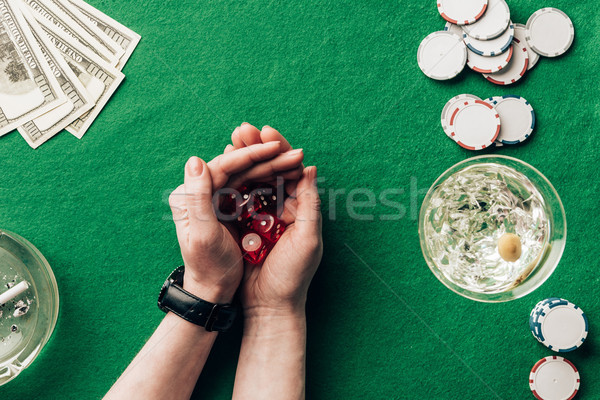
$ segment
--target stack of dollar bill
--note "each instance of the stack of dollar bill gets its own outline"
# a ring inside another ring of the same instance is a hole
[[[83,136],[124,78],[121,70],[140,40],[139,35],[81,0],[0,0],[0,137],[16,128],[31,147],[36,148],[64,129],[78,138]]]

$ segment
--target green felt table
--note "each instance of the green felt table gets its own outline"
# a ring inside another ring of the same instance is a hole
[[[295,146],[304,148],[306,164],[318,165],[323,195],[325,256],[310,288],[308,305],[307,392],[308,399],[533,399],[528,386],[528,372],[537,360],[552,353],[532,338],[527,326],[528,313],[539,299],[558,295],[579,304],[589,314],[590,334],[584,347],[568,355],[581,372],[580,399],[600,399],[599,360],[600,303],[597,296],[598,278],[598,153],[600,13],[596,2],[508,0],[514,22],[524,23],[535,10],[549,5],[563,10],[572,18],[577,33],[571,51],[556,59],[545,58],[517,84],[507,87],[495,86],[468,69],[451,82],[428,80],[417,67],[416,52],[422,37],[445,26],[434,1],[178,1],[142,1],[90,0],[90,3],[141,34],[142,40],[124,70],[127,78],[81,141],[64,131],[34,152],[16,132],[0,138],[0,227],[20,234],[35,244],[51,263],[59,285],[61,306],[57,329],[37,360],[16,379],[0,388],[1,399],[100,399],[154,331],[164,314],[156,308],[156,297],[165,277],[181,260],[167,201],[168,194],[182,182],[184,162],[194,154],[209,160],[224,150],[233,129],[243,121],[277,127]],[[566,250],[557,270],[542,287],[522,299],[500,304],[485,304],[465,299],[446,289],[429,270],[419,248],[417,213],[426,190],[447,167],[476,154],[457,146],[442,133],[439,116],[445,101],[462,92],[483,97],[515,93],[528,99],[537,113],[536,133],[522,146],[483,151],[514,156],[534,165],[551,180],[564,202],[569,228]],[[192,398],[227,399],[231,394],[241,334],[241,325],[219,337]],[[400,204],[396,209],[377,200],[375,208],[348,209],[351,195],[361,201],[360,187],[378,195],[390,188],[400,189],[392,199]]]

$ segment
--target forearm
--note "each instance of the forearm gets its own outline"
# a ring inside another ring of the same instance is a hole
[[[244,327],[244,331],[236,375],[233,399],[303,399],[305,391],[306,320],[304,312],[291,314],[287,313],[270,313],[266,315],[246,317]]]
[[[131,400],[138,399],[150,400],[157,399],[189,399],[199,375],[203,367],[217,335],[217,332],[207,332],[204,328],[186,321],[172,313],[168,313],[152,336],[122,375],[107,394],[104,400],[123,399]]]
[[[193,324],[170,312],[169,312],[162,321],[154,333],[122,375],[107,394],[104,400],[116,400],[121,399],[132,400],[141,399],[145,400],[164,399],[189,399],[217,336],[217,332],[208,332],[204,327]],[[232,294],[223,291],[215,287],[208,289],[187,279],[184,283],[184,289],[209,301],[217,303],[225,303],[231,300]]]

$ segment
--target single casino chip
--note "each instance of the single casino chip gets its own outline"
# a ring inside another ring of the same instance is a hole
[[[575,366],[569,361],[562,357],[554,356],[549,356],[540,360],[535,364],[530,373],[529,380],[530,388],[536,398],[540,400],[569,400],[574,398],[578,391],[580,386],[580,376]]]
[[[511,61],[508,67],[504,68],[500,71],[492,74],[484,73],[483,76],[489,81],[498,85],[508,85],[514,83],[523,77],[528,67],[528,58],[527,49],[524,45],[514,42],[511,46],[513,49],[513,53]]]
[[[569,49],[574,39],[574,28],[571,19],[563,12],[555,8],[543,8],[531,15],[527,22],[526,29],[527,29],[526,38],[529,45],[534,51],[543,56],[550,57],[555,57],[563,54]]]
[[[509,46],[509,50],[504,53],[496,56],[490,57],[480,55],[467,48],[467,64],[469,68],[477,72],[491,74],[498,72],[507,67],[512,59],[513,55],[513,46]]]
[[[457,25],[450,22],[446,22],[446,23],[443,30],[448,32],[453,33],[459,36],[459,37],[463,37],[464,32],[463,31],[461,27]]]
[[[459,25],[465,25],[474,23],[481,18],[485,14],[488,3],[488,0],[438,0],[437,5],[439,14],[447,21]]]
[[[461,94],[454,97],[447,102],[443,108],[441,115],[441,124],[445,133],[448,137],[452,138],[451,131],[449,127],[450,119],[450,115],[449,110],[453,110],[461,103],[465,100],[473,99],[474,100],[481,100],[480,98],[474,95],[470,94]]]
[[[514,34],[514,25],[511,23],[507,29],[499,36],[493,39],[487,40],[482,40],[476,39],[466,34],[463,34],[463,39],[468,49],[477,54],[484,56],[494,56],[505,53],[509,48],[513,40]]]
[[[527,30],[525,25],[517,23],[513,25],[515,26],[514,35],[514,41],[525,46],[527,50],[529,61],[528,66],[528,70],[530,70],[536,65],[540,58],[540,55],[531,49],[531,48],[527,42],[526,38],[527,34],[526,35]]]
[[[546,306],[536,319],[534,324],[537,329],[536,335],[541,343],[550,349],[557,352],[567,352],[572,351],[578,348],[583,344],[587,337],[588,331],[588,321],[586,315],[579,307],[572,303],[565,300],[565,301]]]
[[[467,54],[466,47],[461,37],[455,34],[444,31],[438,31],[430,34],[422,41],[418,49],[417,60],[420,68],[424,74],[433,79],[440,80],[446,80],[454,78],[463,70],[467,60]]]
[[[465,33],[474,38],[480,40],[489,40],[502,35],[509,25],[510,21],[510,10],[505,0],[489,0],[487,9],[484,15],[476,22],[469,25],[464,25],[463,29]]]
[[[527,100],[517,95],[507,95],[503,96],[498,96],[487,99],[486,102],[491,103],[500,117],[501,125],[500,132],[496,141],[505,144],[517,144],[526,140],[531,134],[535,126],[535,114],[533,108]]]
[[[480,100],[471,100],[463,101],[451,110],[449,127],[450,131],[450,136],[462,147],[471,150],[480,150],[488,147],[494,143],[500,131],[500,121],[499,116],[491,105]]]

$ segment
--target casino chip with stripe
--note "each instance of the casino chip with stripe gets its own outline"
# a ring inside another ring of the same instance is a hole
[[[492,106],[484,101],[473,99],[469,99],[461,102],[450,110],[450,119],[449,124],[450,136],[462,147],[471,150],[480,150],[488,147],[492,145],[498,136],[500,129],[500,120],[498,115]]]
[[[488,4],[488,0],[438,0],[437,5],[438,11],[443,18],[449,22],[460,25],[472,24],[483,16]]]
[[[485,101],[493,106],[499,115],[501,123],[501,128],[496,143],[512,145],[520,143],[526,140],[531,134],[535,126],[535,114],[533,108],[527,100],[517,95],[506,95],[502,96],[491,97],[483,101]]]
[[[528,70],[530,70],[536,65],[540,58],[540,55],[531,49],[529,45],[526,40],[526,26],[522,24],[516,23],[518,24],[514,24],[515,27],[513,40],[517,43],[525,45],[527,49],[528,57],[529,59]]]
[[[550,356],[540,359],[533,367],[529,376],[529,382],[530,388],[534,396],[540,400],[572,400],[580,389],[580,375],[575,365],[565,358],[557,356]]]
[[[508,5],[505,0],[489,0],[488,7],[485,13],[477,22],[470,25],[465,25],[463,29],[465,33],[474,38],[480,40],[488,40],[493,39],[503,34],[504,31],[508,28],[510,21],[510,11]]]
[[[574,28],[571,19],[563,12],[555,8],[544,8],[531,15],[527,22],[526,30],[527,28],[526,39],[529,45],[534,51],[543,56],[550,57],[555,57],[564,54],[569,48],[573,42],[574,38]]]
[[[549,298],[541,301],[536,305],[530,314],[529,321],[529,325],[533,336],[541,343],[553,351],[563,353],[575,350],[581,346],[587,338],[589,327],[587,318],[584,312],[578,306],[567,300],[559,298]]]
[[[528,63],[528,58],[527,49],[525,46],[513,41],[512,48],[513,46],[513,53],[511,61],[508,67],[504,68],[500,71],[492,74],[482,74],[486,79],[491,82],[498,85],[508,85],[514,83],[522,78],[527,71]]]
[[[461,94],[454,97],[447,102],[444,107],[441,114],[441,124],[445,133],[448,137],[452,138],[451,131],[449,127],[450,121],[450,116],[449,110],[454,110],[458,104],[465,100],[471,99],[474,100],[481,100],[480,98],[474,95],[470,94]]]
[[[467,60],[466,64],[471,69],[482,74],[489,82],[500,85],[508,85],[522,79],[526,71],[531,70],[537,63],[542,55],[548,57],[555,57],[567,51],[574,39],[574,29],[571,19],[563,12],[554,8],[544,8],[534,13],[525,24],[512,23],[510,10],[505,0],[439,0],[437,4],[440,13],[446,21],[442,33],[459,35],[466,46]],[[452,63],[445,61],[447,54],[458,54],[456,42],[451,40],[441,41],[437,31],[423,39],[422,45],[434,36],[438,41],[425,47],[435,49],[425,58],[419,50],[418,61],[424,73],[432,79],[441,80],[452,79],[462,71],[459,61]],[[444,73],[433,73],[432,65],[438,67]],[[422,68],[429,61],[433,61],[429,68]],[[515,54],[521,50],[526,54]],[[450,68],[451,63],[455,68]]]
[[[492,57],[483,56],[475,53],[467,47],[467,66],[474,71],[481,73],[486,73],[491,74],[499,71],[506,67],[510,62],[513,56],[513,48],[511,45],[508,51],[502,54]]]
[[[484,56],[488,56],[492,57],[506,52],[509,48],[513,40],[514,34],[514,25],[510,24],[508,29],[504,30],[506,31],[496,38],[488,40],[479,40],[471,37],[465,33],[463,35],[463,39],[468,48],[475,53]]]

